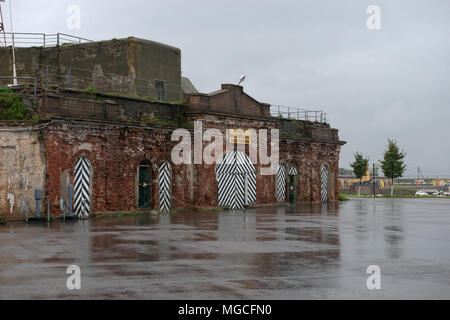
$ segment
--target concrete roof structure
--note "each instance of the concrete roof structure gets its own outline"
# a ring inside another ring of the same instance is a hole
[[[183,94],[190,94],[199,93],[199,92],[192,83],[189,78],[185,77],[182,77],[181,80],[181,87]]]

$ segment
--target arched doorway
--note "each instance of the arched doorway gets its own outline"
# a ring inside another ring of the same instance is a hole
[[[92,168],[89,159],[85,157],[82,157],[77,160],[75,167],[74,178],[74,213],[82,218],[87,218],[91,211],[91,180]]]
[[[172,171],[170,163],[167,161],[163,161],[159,167],[158,172],[159,199],[159,210],[162,212],[168,212],[171,210],[172,200]]]
[[[286,166],[283,164],[281,164],[278,169],[277,174],[277,202],[282,203],[286,201]]]
[[[289,200],[290,204],[294,204],[295,202],[295,178],[298,174],[297,169],[294,167],[296,166],[290,166],[289,173]]]
[[[326,204],[329,200],[329,186],[330,172],[329,168],[327,164],[323,164],[321,167],[320,173],[321,181],[321,201]]]
[[[238,151],[234,151],[225,155],[216,167],[216,176],[218,183],[218,198],[219,206],[228,207],[234,210],[243,210],[248,205],[256,203],[256,170],[250,159],[243,153]]]
[[[152,196],[152,166],[149,160],[145,160],[140,163],[138,172],[139,182],[139,186],[138,209],[146,209],[151,208]]]

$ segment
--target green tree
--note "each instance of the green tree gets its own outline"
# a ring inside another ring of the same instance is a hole
[[[350,163],[350,167],[351,166],[356,177],[360,180],[359,189],[359,197],[360,195],[361,190],[362,178],[367,174],[369,163],[369,157],[365,158],[362,153],[357,152],[354,156],[356,160],[352,163]]]
[[[382,170],[384,174],[387,178],[392,179],[391,196],[393,196],[394,186],[394,179],[402,177],[406,169],[405,160],[406,154],[403,150],[401,151],[396,141],[389,139],[387,148],[384,153],[383,160],[380,161]]]

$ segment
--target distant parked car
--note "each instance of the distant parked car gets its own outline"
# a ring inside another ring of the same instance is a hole
[[[423,191],[419,191],[417,192],[416,192],[415,196],[428,196],[428,193],[427,193]]]

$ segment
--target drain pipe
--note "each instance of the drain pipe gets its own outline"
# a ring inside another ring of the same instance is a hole
[[[47,222],[50,222],[50,199],[47,199]]]

